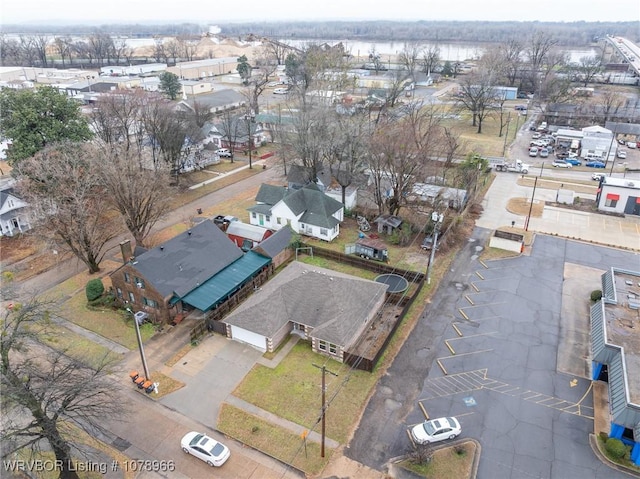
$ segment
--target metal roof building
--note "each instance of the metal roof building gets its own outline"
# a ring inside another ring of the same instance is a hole
[[[593,369],[592,376],[593,380],[606,380],[608,384],[611,426],[609,435],[619,439],[632,446],[631,459],[636,465],[640,465],[640,279],[640,272],[613,268],[602,275],[602,299],[591,307],[590,315],[591,325],[591,338]]]

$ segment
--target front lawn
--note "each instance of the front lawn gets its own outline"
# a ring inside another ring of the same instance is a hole
[[[305,441],[301,436],[279,426],[247,413],[242,410],[227,404],[223,404],[220,409],[220,413],[217,423],[218,430],[258,450],[311,475],[316,475],[320,473],[328,462],[332,452],[330,448],[325,448],[325,458],[320,458],[320,444],[309,440]]]
[[[321,393],[322,371],[316,365],[325,365],[328,370],[339,375],[326,374],[326,396],[328,407],[326,418],[326,435],[342,444],[346,443],[352,429],[358,421],[361,411],[371,390],[377,381],[376,375],[364,371],[352,370],[348,366],[312,352],[309,342],[300,341],[275,369],[256,364],[233,393],[237,397],[306,428],[320,430],[316,424],[321,408]]]

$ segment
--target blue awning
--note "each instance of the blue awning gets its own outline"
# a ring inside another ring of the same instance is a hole
[[[271,258],[267,258],[251,251],[249,251],[236,261],[183,297],[182,301],[204,312],[208,311],[221,302],[238,289],[264,267],[271,263]]]

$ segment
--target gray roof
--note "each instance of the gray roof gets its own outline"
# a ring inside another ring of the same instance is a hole
[[[320,167],[316,173],[316,178],[312,178],[313,169],[309,167],[301,166],[303,165],[291,164],[287,176],[287,180],[290,186],[299,188],[308,184],[315,183],[318,179],[325,187],[329,187],[331,183],[331,174],[328,168]]]
[[[386,292],[388,285],[383,284],[346,275],[330,270],[297,262],[293,262],[267,283],[223,321],[228,324],[237,326],[267,337],[271,337],[289,322],[303,324],[311,329],[310,336],[339,346],[348,347],[357,339],[356,335],[365,318],[370,315],[371,309]]]
[[[269,231],[267,228],[238,221],[231,221],[227,227],[226,231],[227,235],[233,235],[244,238],[259,242],[263,240],[265,236]]]
[[[235,104],[240,104],[246,102],[246,98],[240,93],[232,89],[223,89],[210,93],[200,94],[194,97],[189,96],[187,100],[183,100],[179,103],[187,103],[191,108],[195,102],[196,102],[210,109],[213,108],[224,107]]]
[[[640,136],[640,125],[633,123],[621,123],[617,122],[607,121],[605,124],[605,128],[606,128],[617,134]]]
[[[273,258],[290,246],[293,232],[289,226],[285,226],[279,230],[256,246],[251,250],[270,258]]]
[[[256,196],[255,200],[256,202],[272,206],[276,204],[284,198],[288,192],[286,188],[280,186],[265,184],[261,184],[260,188]]]
[[[165,297],[174,293],[179,297],[182,297],[232,263],[243,256],[243,251],[232,242],[220,228],[210,221],[204,221],[191,229],[135,258],[133,264],[136,269]]]

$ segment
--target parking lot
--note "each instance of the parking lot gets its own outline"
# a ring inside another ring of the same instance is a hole
[[[488,230],[477,228],[428,308],[376,391],[346,455],[361,453],[360,460],[372,467],[381,468],[386,460],[406,453],[410,446],[407,430],[427,417],[456,416],[462,425],[462,436],[478,439],[482,446],[478,477],[523,478],[615,478],[623,476],[602,463],[592,452],[587,439],[594,432],[588,339],[588,308],[590,291],[598,287],[600,275],[606,268],[637,262],[636,254],[543,235],[537,236],[530,255],[482,263],[476,256],[489,234]],[[383,426],[377,425],[368,417],[386,417]],[[401,414],[405,407],[410,408],[405,420]]]

